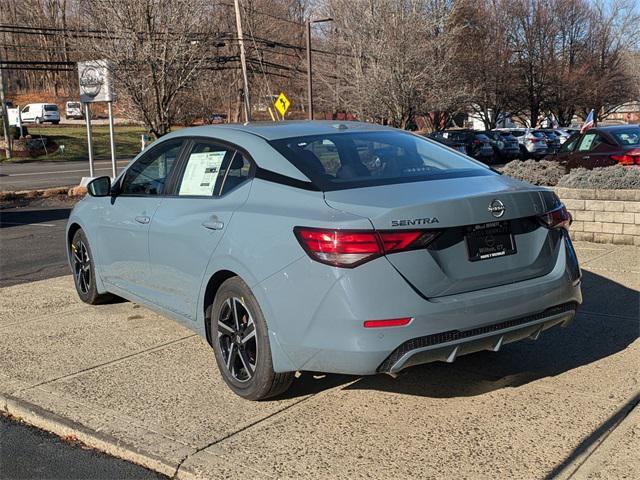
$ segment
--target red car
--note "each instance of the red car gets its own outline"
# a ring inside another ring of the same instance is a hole
[[[578,133],[574,134],[563,144],[559,152],[554,156],[556,160],[566,165],[567,170],[581,167],[589,169],[610,166],[618,164],[625,165],[640,165],[640,125],[622,125],[620,126],[606,126],[588,129],[584,134]]]

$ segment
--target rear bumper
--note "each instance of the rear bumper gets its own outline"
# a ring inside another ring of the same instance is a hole
[[[451,359],[463,354],[485,349],[495,350],[503,344],[533,336],[554,325],[570,321],[582,299],[574,257],[562,241],[559,245],[555,267],[544,276],[492,288],[433,298],[425,298],[415,292],[384,256],[354,269],[339,269],[320,264],[304,257],[288,266],[280,272],[253,287],[279,351],[284,353],[286,362],[274,357],[274,367],[278,372],[293,369],[362,375],[383,372],[393,373],[414,364]],[[363,321],[411,317],[412,321],[405,327],[383,328],[363,328]],[[389,364],[384,363],[407,343],[435,336],[445,338],[444,342],[424,344],[418,343]],[[570,303],[573,308],[556,314],[548,309]]]
[[[531,315],[508,321],[464,331],[455,330],[408,340],[394,350],[376,370],[381,373],[394,374],[405,368],[415,365],[437,361],[452,362],[459,356],[484,350],[499,351],[502,345],[525,339],[537,340],[541,332],[557,325],[566,326],[575,318],[577,303],[567,303],[558,306],[552,307],[539,314]]]

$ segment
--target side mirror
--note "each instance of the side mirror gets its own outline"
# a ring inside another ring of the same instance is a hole
[[[87,187],[87,191],[90,196],[97,197],[103,197],[111,195],[111,178],[107,176],[102,176],[95,179],[88,183]]]

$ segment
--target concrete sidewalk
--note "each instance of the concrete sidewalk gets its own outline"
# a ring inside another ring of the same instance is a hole
[[[433,364],[411,368],[396,379],[384,376],[366,378],[302,374],[285,398],[261,403],[242,401],[227,389],[215,369],[213,353],[203,340],[174,323],[130,302],[94,307],[79,303],[70,276],[0,289],[0,408],[59,435],[71,434],[87,444],[178,478],[366,478],[640,478],[640,406],[640,361],[639,320],[640,248],[581,243],[576,246],[584,269],[584,306],[572,326],[547,332],[536,342],[507,345],[499,353],[484,352],[461,358],[453,364]]]

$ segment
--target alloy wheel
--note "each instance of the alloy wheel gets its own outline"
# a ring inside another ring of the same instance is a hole
[[[87,248],[85,244],[81,239],[71,246],[73,258],[74,275],[77,287],[84,294],[88,294],[91,287],[91,262]]]
[[[248,309],[239,297],[231,297],[226,300],[221,309],[218,321],[218,341],[226,369],[233,378],[239,382],[247,382],[254,376],[257,364],[257,348],[256,325]]]

